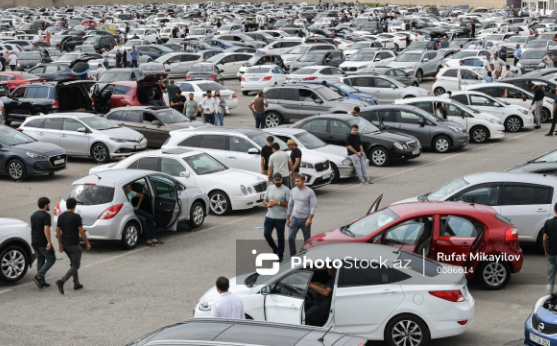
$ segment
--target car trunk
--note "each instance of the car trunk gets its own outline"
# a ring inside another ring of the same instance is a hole
[[[58,110],[61,112],[77,111],[88,112],[93,111],[93,106],[88,91],[92,85],[91,81],[72,81],[70,82],[63,82],[58,84],[57,91]]]

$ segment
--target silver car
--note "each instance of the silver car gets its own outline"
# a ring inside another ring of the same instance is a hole
[[[46,142],[56,144],[64,148],[69,156],[91,156],[99,163],[105,163],[112,157],[128,156],[136,152],[146,150],[147,146],[147,141],[141,133],[126,127],[122,127],[110,120],[92,114],[80,113],[54,113],[56,114],[27,117],[20,127],[25,134],[41,142]]]
[[[156,59],[155,58],[155,62],[162,63],[165,67],[167,73],[170,78],[184,78],[189,69],[194,63],[203,62],[203,57],[201,54],[191,53],[179,53],[169,53],[162,56]]]
[[[393,103],[395,100],[414,97],[429,96],[430,92],[427,90],[420,87],[411,86],[407,86],[391,78],[381,75],[350,75],[339,79],[339,81],[349,85],[361,91],[361,92],[373,95],[378,99],[380,104],[386,104]]]
[[[430,76],[435,76],[442,66],[443,60],[443,54],[437,51],[427,50],[423,51],[419,50],[405,50],[393,61],[388,64],[388,67],[393,68],[404,68],[405,72],[416,76],[418,83],[421,83],[423,77]]]
[[[196,187],[186,186],[166,174],[149,170],[108,170],[89,175],[73,182],[66,194],[56,206],[54,214],[54,223],[66,209],[66,201],[70,198],[75,198],[78,202],[75,212],[82,217],[83,226],[89,239],[94,240],[120,241],[123,248],[127,250],[136,247],[141,233],[143,233],[141,224],[135,213],[132,205],[128,200],[124,188],[127,184],[132,184],[132,190],[143,194],[144,198],[139,208],[154,217],[157,228],[173,231],[177,230],[178,223],[186,221],[191,228],[201,227],[209,210],[209,200],[202,190]],[[138,165],[148,168],[150,163],[147,158],[144,162],[139,161]],[[137,201],[132,200],[135,206]]]

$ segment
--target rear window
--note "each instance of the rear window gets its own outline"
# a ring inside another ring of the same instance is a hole
[[[246,74],[251,73],[269,73],[269,72],[271,68],[264,68],[256,67],[254,68],[249,68],[246,72]]]
[[[76,184],[71,186],[68,192],[64,198],[64,200],[69,200],[67,199],[72,198],[77,199],[78,205],[84,205],[88,206],[93,205],[97,205],[109,203],[113,201],[114,193],[114,188],[110,187],[91,185],[80,184]]]
[[[441,267],[441,265],[433,261],[414,254],[403,251],[400,251],[400,254],[398,258],[399,263],[400,263],[407,268],[428,277],[434,277],[438,275],[440,271],[437,269]]]

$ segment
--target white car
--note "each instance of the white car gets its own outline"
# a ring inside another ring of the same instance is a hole
[[[528,108],[503,102],[484,93],[472,91],[462,91],[458,92],[453,92],[450,98],[470,107],[495,116],[503,123],[507,132],[516,132],[523,128],[534,128],[534,117],[532,112]]]
[[[429,96],[430,92],[427,90],[420,87],[408,86],[387,76],[377,75],[369,74],[371,75],[350,75],[339,78],[338,81],[349,85],[361,91],[361,92],[373,95],[379,100],[379,104],[389,104],[394,102],[399,99],[420,97]]]
[[[339,67],[348,74],[355,73],[359,70],[370,68],[385,68],[389,63],[393,61],[396,57],[395,53],[389,50],[363,49],[350,56],[348,60],[340,64]]]
[[[179,147],[184,147],[205,152],[229,167],[241,169],[257,173],[261,173],[261,149],[266,145],[269,134],[260,130],[251,128],[196,128],[198,129],[170,131],[170,137],[161,149],[167,149]],[[330,184],[332,174],[329,160],[325,156],[300,148],[302,152],[302,160],[299,171],[306,176],[306,184],[314,188]],[[283,151],[288,150],[286,143],[275,137],[275,143],[278,143]]]
[[[335,44],[336,42],[337,48],[341,51],[345,51],[351,48],[354,44],[354,42],[346,39],[336,38],[334,40]]]
[[[505,128],[497,117],[468,107],[455,100],[439,97],[422,97],[418,98],[399,100],[395,101],[395,104],[408,104],[418,107],[431,114],[436,114],[437,105],[441,104],[446,113],[447,120],[457,123],[466,128],[469,134],[471,142],[477,143],[481,143],[485,142],[489,139],[503,138]]]
[[[394,33],[384,33],[376,35],[380,38],[384,38],[389,39],[393,42],[393,48],[397,51],[399,51],[403,49],[406,49],[406,34]]]
[[[245,97],[251,92],[258,92],[269,86],[286,82],[287,74],[281,67],[274,65],[261,65],[248,68],[245,74],[241,78],[241,85],[242,93]]]
[[[184,78],[188,71],[191,66],[196,63],[204,62],[203,56],[201,54],[193,53],[184,53],[177,52],[173,53],[169,53],[161,56],[154,61],[163,64],[167,73],[169,78]]]
[[[238,52],[224,52],[215,55],[206,60],[208,62],[213,63],[220,69],[222,74],[224,78],[236,78],[239,70],[245,62],[254,57],[254,54]]]
[[[374,244],[332,244],[312,248],[293,260],[285,261],[273,271],[246,274],[230,279],[230,291],[242,300],[246,316],[255,320],[286,323],[296,325],[305,324],[305,307],[318,299],[308,287],[310,282],[322,284],[333,283],[330,304],[326,306],[327,316],[317,322],[319,326],[353,334],[372,340],[386,340],[389,345],[426,345],[428,340],[459,335],[466,331],[474,319],[475,302],[467,288],[464,273],[453,274],[455,267],[431,261],[424,262],[419,256],[387,246]],[[213,302],[220,296],[214,285],[200,299],[194,310],[194,318],[209,318]],[[317,263],[325,260],[337,263],[335,271],[301,263],[303,259]],[[380,258],[384,262],[384,266],[375,265]],[[396,263],[407,263],[407,266],[396,266]],[[376,267],[371,269],[370,263]]]
[[[531,91],[527,91],[511,84],[505,83],[487,83],[483,84],[471,85],[462,88],[465,90],[482,92],[496,98],[501,101],[512,104],[529,108],[532,103],[533,98],[533,94]],[[554,100],[546,96],[543,101],[542,107],[541,122],[548,121],[551,117],[554,104]]]
[[[334,67],[330,66],[306,66],[308,67],[303,67],[289,74],[286,78],[287,82],[292,82],[309,81],[318,79],[321,80],[325,80],[336,81],[339,77],[343,77],[347,74],[339,68]]]
[[[176,85],[182,88],[182,95],[189,99],[189,94],[192,93],[194,94],[194,100],[196,100],[199,104],[203,98],[203,94],[208,90],[212,91],[213,95],[216,90],[219,90],[221,97],[225,100],[226,104],[229,109],[234,109],[238,107],[238,99],[236,93],[220,84],[212,81],[200,80],[197,81],[192,81],[176,82],[175,86]],[[164,97],[166,104],[169,104],[168,92],[164,92]]]
[[[286,53],[296,46],[303,44],[302,38],[293,37],[289,37],[275,41],[262,48],[258,49],[256,53],[258,55],[281,55]]]
[[[130,36],[136,36],[140,39],[148,41],[153,44],[157,43],[157,39],[159,38],[159,35],[156,29],[141,28],[139,29],[134,29],[130,31]]]
[[[182,148],[150,151],[136,154],[119,162],[95,167],[90,170],[88,174],[92,174],[109,169],[128,169],[137,167],[139,160],[147,158],[157,160],[157,170],[169,175],[187,186],[195,186],[201,189],[209,198],[211,212],[219,216],[228,214],[233,210],[243,210],[253,208],[261,204],[267,188],[268,177],[262,174],[227,167],[220,162],[204,152]]]
[[[432,86],[433,94],[439,96],[449,91],[458,91],[469,85],[485,83],[483,78],[486,74],[486,70],[482,67],[454,66],[456,67],[445,68],[441,69],[437,75]]]
[[[330,50],[336,50],[335,46],[328,44],[302,44],[295,47],[291,49],[286,53],[281,55],[281,57],[287,67],[294,62],[300,57],[308,52]]]
[[[357,42],[350,48],[352,49],[346,50],[344,52],[345,56],[348,58],[353,54],[363,49],[376,47],[377,48],[381,48],[376,46],[374,41],[359,41],[361,42]]]
[[[465,58],[472,57],[482,57],[484,58],[491,54],[488,50],[462,49],[443,62],[443,67],[455,67],[459,66],[461,60]]]
[[[6,283],[13,283],[19,281],[25,276],[28,269],[35,260],[35,254],[31,245],[31,227],[26,223],[19,220],[8,218],[0,218],[0,281]]]

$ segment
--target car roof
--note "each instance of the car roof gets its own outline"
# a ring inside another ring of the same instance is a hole
[[[110,112],[112,112],[118,110],[148,110],[157,111],[165,109],[170,109],[170,107],[168,106],[127,106],[123,107],[119,107],[111,109]]]
[[[402,52],[400,53],[417,53],[421,54],[425,52],[429,52],[431,51],[426,50],[405,50]],[[435,52],[436,51],[432,51],[431,52]]]
[[[73,182],[72,184],[86,184],[86,183],[99,185],[104,186],[112,186],[126,180],[132,179],[136,179],[146,175],[157,173],[158,174],[164,174],[160,172],[156,172],[148,170],[139,170],[121,169],[116,170],[106,170],[83,177]]]
[[[408,214],[420,214],[426,212],[433,212],[431,213],[440,212],[446,213],[457,212],[463,212],[482,211],[494,214],[497,212],[490,206],[479,204],[475,204],[460,202],[438,201],[421,201],[419,202],[413,202],[403,203],[387,206],[390,210],[401,216],[408,216]],[[518,175],[518,173],[513,173],[511,174]]]
[[[296,135],[302,133],[307,132],[306,130],[297,128],[279,126],[277,127],[267,128],[263,129],[263,131],[271,133],[272,132],[283,133],[287,134]]]
[[[202,132],[207,133],[236,133],[248,135],[249,134],[254,134],[261,133],[261,130],[245,127],[229,127],[225,126],[219,127],[215,127],[201,126],[203,127],[183,129],[169,132],[171,133],[198,133]]]
[[[501,172],[485,172],[481,173],[477,173],[468,175],[461,177],[471,184],[477,184],[487,182],[507,182],[526,183],[549,184],[555,186],[557,185],[557,176],[532,173],[523,173]]]
[[[90,113],[70,112],[64,112],[62,113],[54,113],[41,115],[31,116],[27,117],[25,122],[27,122],[27,119],[43,118],[50,117],[67,117],[80,118],[84,118],[97,117],[94,113]]]

